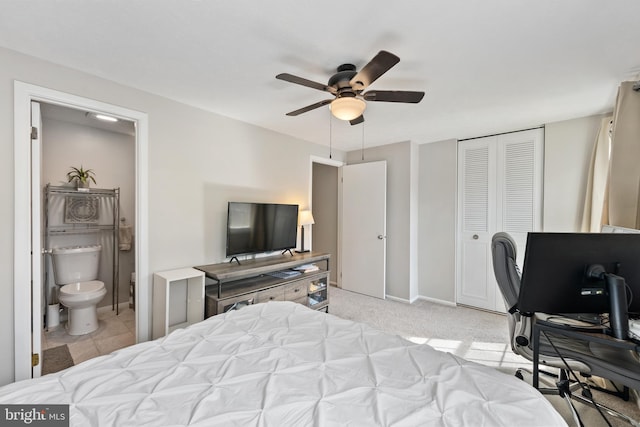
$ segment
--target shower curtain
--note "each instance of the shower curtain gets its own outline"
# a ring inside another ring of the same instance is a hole
[[[601,228],[603,224],[608,224],[608,181],[610,158],[612,115],[602,119],[600,129],[593,149],[587,185],[581,230],[584,232],[600,232]]]
[[[640,228],[639,215],[640,167],[640,92],[634,91],[633,87],[637,82],[629,81],[621,84],[619,88],[616,106],[614,111],[611,154],[609,181],[609,224],[636,229]]]
[[[585,232],[599,232],[604,224],[635,229],[640,229],[640,160],[640,92],[632,90],[637,81],[622,82],[619,89],[613,117],[606,117],[602,119],[600,130],[593,150],[586,191],[581,230]]]

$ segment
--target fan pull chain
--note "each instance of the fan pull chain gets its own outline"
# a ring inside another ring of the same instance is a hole
[[[361,156],[361,160],[365,161],[364,160],[364,140],[365,142],[364,132],[365,122],[363,122],[362,125],[362,145]]]
[[[329,140],[330,144],[329,159],[332,159],[332,115],[330,109],[329,112]]]

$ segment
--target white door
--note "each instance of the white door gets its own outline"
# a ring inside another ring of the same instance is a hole
[[[527,234],[530,231],[542,231],[543,167],[543,152],[544,132],[543,128],[533,130],[513,133],[502,135],[498,138],[497,163],[500,167],[496,178],[498,182],[498,190],[497,194],[498,202],[496,213],[497,231],[504,231],[509,233],[514,239],[517,245],[517,262],[521,269],[523,265]]]
[[[492,233],[495,228],[495,209],[496,191],[494,183],[496,178],[496,147],[493,138],[482,138],[482,139],[459,142],[458,163],[458,175],[459,189],[458,193],[459,219],[458,241],[459,261],[457,283],[457,303],[493,310],[495,309],[496,287],[492,284],[491,253],[491,241]]]
[[[343,289],[379,298],[384,299],[386,294],[386,186],[386,161],[382,161],[342,166],[342,172],[342,276],[341,281]]]
[[[511,234],[518,246],[518,264],[522,267],[527,232],[542,230],[542,198],[543,128],[460,142],[458,155],[459,195],[457,293],[458,303],[501,312],[505,311],[503,299],[494,277],[491,250],[491,238],[497,231],[505,231]]]
[[[40,109],[40,104],[36,102],[31,102],[31,123],[32,127],[31,148],[31,243],[32,269],[31,274],[32,280],[31,284],[32,304],[32,331],[31,336],[32,354],[38,355],[38,363],[32,362],[32,378],[40,377],[43,359],[42,352],[42,333],[43,329],[42,300],[43,289],[42,282],[42,268],[43,264],[41,222],[41,151],[42,131]]]

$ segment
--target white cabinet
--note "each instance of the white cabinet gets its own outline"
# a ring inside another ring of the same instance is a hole
[[[505,312],[503,299],[494,277],[491,250],[491,241],[493,234],[499,231],[509,232],[518,244],[518,263],[522,267],[527,231],[541,231],[542,223],[543,128],[469,140],[460,141],[458,151],[458,212],[456,298],[457,303],[495,311]]]
[[[152,338],[154,339],[166,335],[176,329],[204,320],[204,295],[205,291],[204,272],[192,268],[171,270],[155,273],[153,279]]]

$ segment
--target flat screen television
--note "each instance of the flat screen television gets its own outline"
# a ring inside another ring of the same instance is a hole
[[[627,311],[636,316],[640,311],[640,234],[612,233],[547,233],[528,233],[518,305],[519,310],[525,312],[562,313],[609,313],[611,308],[607,287],[603,280],[589,277],[586,273],[589,267],[596,264],[601,265],[606,272],[622,277],[626,283]]]
[[[228,202],[226,257],[234,257],[240,255],[252,254],[291,249],[296,247],[297,239],[298,205],[284,204],[262,203]]]

